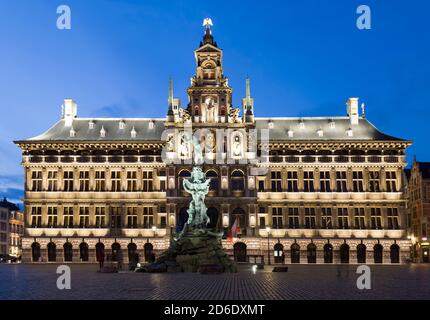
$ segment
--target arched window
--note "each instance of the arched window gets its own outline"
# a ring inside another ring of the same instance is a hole
[[[218,224],[219,214],[217,209],[213,207],[211,207],[207,210],[207,214],[210,220],[208,226],[207,224],[207,228],[212,229],[213,229],[217,228]]]
[[[365,245],[361,243],[362,244],[357,245],[357,263],[366,263],[366,247]]]
[[[138,262],[138,257],[136,256],[137,250],[137,245],[134,243],[129,243],[127,249],[128,247],[128,258],[129,262]]]
[[[56,262],[56,247],[55,243],[51,242],[47,244],[48,258],[48,262]]]
[[[210,192],[211,193],[215,195],[217,194],[219,187],[219,181],[217,172],[213,170],[210,170],[206,172],[206,177],[209,179],[211,179],[209,188]]]
[[[181,208],[178,214],[178,216],[176,220],[177,222],[176,228],[176,232],[182,232],[182,231],[184,227],[187,222],[188,218],[188,214],[187,210],[189,210],[185,207],[184,207],[182,208]]]
[[[281,243],[276,243],[274,246],[274,257],[275,263],[283,263],[285,262],[284,247]]]
[[[96,245],[96,258],[98,262],[106,260],[105,259],[105,247],[103,243],[99,242]]]
[[[88,262],[89,260],[89,248],[87,243],[83,242],[79,245],[80,253],[80,260],[83,262]]]
[[[234,255],[235,261],[240,262],[247,262],[247,247],[245,243],[241,242],[238,242],[234,244]]]
[[[112,261],[118,261],[118,254],[121,249],[121,247],[119,243],[115,242],[116,243],[113,243],[111,247],[112,251]]]
[[[349,263],[349,253],[350,247],[345,243],[340,246],[340,257],[341,263]]]
[[[186,170],[182,170],[181,172],[180,170],[178,181],[179,190],[184,191],[185,191],[183,185],[183,180],[191,177],[191,175],[190,171]]]
[[[36,242],[35,242],[31,245],[32,251],[32,261],[35,262],[39,262],[41,255],[40,244]]]
[[[376,244],[374,247],[374,263],[375,263],[379,264],[383,262],[383,248],[381,244]]]
[[[67,262],[72,262],[73,258],[73,247],[71,243],[70,242],[66,242],[63,247],[64,251],[64,261]]]
[[[300,247],[297,243],[293,243],[291,247],[291,263],[296,264],[296,263],[300,263]]]
[[[400,263],[400,248],[397,244],[393,244],[390,248],[390,253],[391,263]]]
[[[324,263],[333,263],[333,246],[331,244],[327,243],[328,244],[324,245]]]
[[[307,247],[307,257],[308,263],[316,263],[316,259],[317,249],[316,245],[314,243],[310,243]]]
[[[153,245],[150,243],[145,243],[144,247],[144,251],[145,261],[148,262],[152,262],[153,258]]]
[[[231,187],[232,191],[243,191],[245,188],[245,177],[244,173],[240,170],[234,170],[231,174]]]

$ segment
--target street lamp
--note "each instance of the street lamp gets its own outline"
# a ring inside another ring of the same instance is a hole
[[[155,239],[156,235],[157,228],[154,224],[152,227],[152,232],[153,230],[154,235],[153,235]]]
[[[270,233],[271,229],[268,225],[268,227],[266,227],[267,236],[268,242],[267,241],[268,259],[268,265],[270,265]]]

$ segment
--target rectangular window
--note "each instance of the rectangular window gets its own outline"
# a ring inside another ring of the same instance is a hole
[[[74,226],[73,216],[74,214],[73,207],[64,207],[63,214],[63,224],[65,228],[73,228]]]
[[[151,171],[143,171],[143,178],[142,191],[147,192],[152,192],[153,190],[153,172]]]
[[[282,207],[272,207],[272,227],[275,229],[282,229],[283,227],[283,212]]]
[[[369,192],[380,192],[380,175],[378,171],[370,171],[369,174]]]
[[[58,189],[58,172],[56,171],[48,171],[48,180],[47,178],[48,186],[48,191],[53,192],[57,191]]]
[[[105,228],[106,223],[105,218],[106,220],[106,212],[105,207],[96,207],[95,210],[95,226],[98,228]]]
[[[353,171],[353,191],[356,192],[364,192],[363,181],[363,172],[361,171]]]
[[[325,229],[331,229],[332,227],[332,209],[330,208],[321,208],[321,227]]]
[[[63,189],[65,192],[69,192],[74,191],[74,178],[73,171],[64,171],[63,178]]]
[[[31,191],[39,192],[42,191],[42,171],[33,171],[32,174],[32,187]]]
[[[88,192],[89,190],[89,171],[80,171],[79,174],[79,190],[82,192]]]
[[[51,228],[55,228],[57,227],[58,217],[57,211],[57,207],[48,207],[48,227]]]
[[[396,172],[394,171],[387,171],[386,174],[386,191],[389,192],[397,192],[396,181],[397,181],[396,176]]]
[[[148,229],[152,228],[152,227],[154,224],[153,208],[151,207],[144,207],[143,210],[143,228]]]
[[[289,228],[293,229],[297,229],[300,228],[299,215],[299,209],[297,208],[288,208],[288,210]]]
[[[282,184],[281,171],[272,171],[271,174],[271,192],[282,192]]]
[[[89,220],[89,207],[80,207],[79,210],[79,218],[80,224],[79,222],[80,228],[89,228],[90,225]]]
[[[316,219],[315,208],[305,208],[305,228],[308,229],[315,229],[316,227]]]
[[[337,192],[347,192],[347,181],[346,172],[344,171],[340,171],[336,172],[336,182]]]
[[[287,182],[288,192],[298,192],[298,173],[295,171],[288,171],[287,174]]]
[[[328,171],[321,171],[320,174],[320,192],[331,192],[330,181],[330,172]]]
[[[138,217],[137,212],[137,207],[128,207],[127,210],[127,227],[132,229],[136,229],[138,227],[137,220]]]
[[[32,207],[31,216],[31,227],[34,228],[40,228],[42,225],[42,207]]]
[[[314,173],[311,171],[304,171],[304,192],[314,192]]]
[[[338,228],[341,229],[348,229],[349,227],[349,221],[348,212],[348,208],[338,208]]]
[[[365,209],[363,208],[354,208],[354,212],[355,228],[358,229],[364,229],[366,228],[365,223]]]
[[[258,180],[258,192],[263,192],[265,191],[264,180]]]
[[[388,229],[396,230],[400,228],[399,222],[398,209],[399,208],[387,208],[387,215]]]
[[[111,174],[111,191],[114,192],[120,192],[121,190],[121,172],[119,171],[112,171]]]
[[[121,207],[112,207],[110,208],[111,222],[111,228],[113,229],[117,229],[121,228],[122,225],[121,220]]]
[[[137,172],[135,171],[127,171],[127,191],[130,192],[136,192],[137,190]]]
[[[95,191],[98,192],[104,192],[105,190],[105,171],[96,171],[95,174]]]
[[[382,229],[382,223],[381,208],[371,208],[371,228],[374,229]]]

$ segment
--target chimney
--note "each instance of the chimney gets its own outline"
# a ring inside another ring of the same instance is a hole
[[[351,126],[352,125],[358,125],[359,115],[359,107],[358,109],[359,102],[359,98],[349,98],[347,102],[347,113],[350,119]]]
[[[64,102],[62,106],[63,110],[63,117],[65,121],[65,126],[69,127],[72,126],[73,121],[77,116],[77,106],[76,102],[72,99],[64,99]]]

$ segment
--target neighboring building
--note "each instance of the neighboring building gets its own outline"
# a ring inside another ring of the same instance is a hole
[[[256,118],[248,79],[241,117],[232,105],[232,89],[223,73],[223,53],[214,40],[210,24],[207,23],[203,40],[195,53],[197,70],[187,91],[188,102],[185,110],[180,108],[180,100],[173,97],[171,82],[166,117],[155,119],[138,118],[130,119],[78,118],[76,102],[68,98],[64,101],[62,118],[43,134],[33,138],[15,142],[22,149],[25,184],[26,235],[23,242],[23,261],[79,262],[84,261],[96,262],[96,252],[126,250],[125,259],[139,253],[141,260],[148,259],[154,250],[156,254],[167,248],[173,232],[181,230],[186,222],[189,196],[183,189],[182,180],[190,176],[191,145],[183,131],[200,129],[204,159],[217,159],[224,163],[205,164],[203,168],[211,182],[211,188],[206,200],[211,227],[227,233],[237,220],[238,236],[233,243],[223,240],[226,250],[240,262],[270,254],[271,263],[391,263],[404,262],[409,256],[410,243],[406,234],[404,183],[405,151],[411,142],[390,136],[379,131],[364,116],[359,114],[358,98],[349,98],[346,117]],[[270,109],[262,100],[260,108]],[[220,135],[217,129],[228,130]],[[178,158],[182,162],[170,163]]]
[[[415,262],[419,262],[430,263],[430,239],[429,241],[430,232],[430,162],[417,162],[416,158],[409,173],[409,181],[407,190],[408,206],[408,215],[410,223],[409,236],[412,242],[412,257]]]
[[[5,197],[2,202],[0,200],[0,256],[7,259],[12,258],[19,258],[21,255],[21,237],[24,233],[24,214],[20,212],[18,206],[10,202],[9,203]]]

